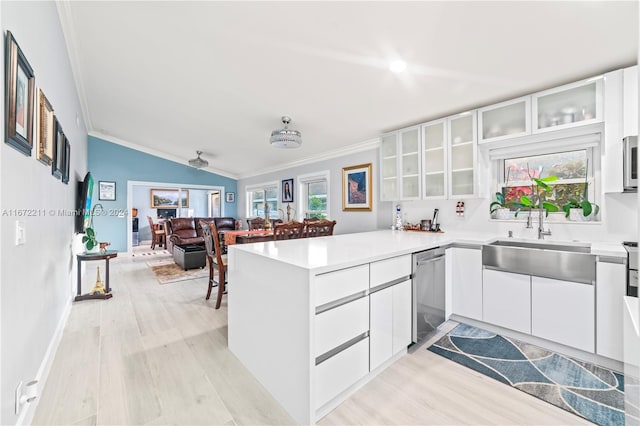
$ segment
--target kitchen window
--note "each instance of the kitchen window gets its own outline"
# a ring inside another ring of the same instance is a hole
[[[329,210],[329,198],[328,194],[329,184],[329,172],[298,176],[300,200],[298,205],[300,213],[298,215],[300,219],[309,218],[327,218]]]
[[[276,182],[272,184],[265,184],[258,186],[247,188],[248,212],[248,217],[264,217],[265,213],[265,202],[269,207],[269,218],[279,218],[278,207],[278,186]]]
[[[499,191],[504,195],[506,203],[519,202],[521,196],[532,196],[532,178],[542,178],[550,176],[556,176],[558,180],[547,183],[551,186],[552,190],[540,192],[540,197],[544,201],[548,201],[557,205],[560,209],[571,198],[581,199],[587,186],[588,199],[593,203],[597,203],[595,186],[594,171],[596,167],[592,148],[574,150],[537,155],[523,156],[500,160],[501,172],[499,186]],[[517,207],[511,206],[511,210],[516,211]]]

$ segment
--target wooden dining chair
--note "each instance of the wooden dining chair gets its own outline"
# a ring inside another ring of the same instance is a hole
[[[153,222],[152,216],[147,216],[149,221],[152,239],[150,248],[154,250],[156,245],[163,246],[166,248],[165,230],[161,228],[159,224]]]
[[[305,224],[302,222],[291,221],[293,222],[289,222],[279,223],[275,225],[273,236],[275,240],[282,240],[295,239],[303,237],[303,232]]]
[[[310,221],[305,224],[306,228],[305,233],[304,233],[306,237],[311,237],[328,236],[333,235],[333,231],[336,223],[336,221],[324,220],[317,220],[313,221]]]
[[[227,264],[227,256],[222,254],[218,233],[214,222],[199,221],[202,229],[209,266],[209,281],[206,300],[209,300],[211,293],[213,287],[218,286],[218,294],[215,309],[220,309],[222,297],[225,291]],[[218,272],[218,279],[216,285],[214,278],[216,268]]]
[[[265,219],[260,217],[258,217],[251,219],[247,219],[248,229],[251,230],[262,230],[264,229]]]

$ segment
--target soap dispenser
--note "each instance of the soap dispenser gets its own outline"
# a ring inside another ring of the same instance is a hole
[[[402,230],[404,229],[402,219],[401,205],[397,203],[396,208],[395,218],[394,222],[393,229],[398,230]]]

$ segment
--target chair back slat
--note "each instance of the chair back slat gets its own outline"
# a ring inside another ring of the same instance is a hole
[[[306,223],[306,231],[305,233],[306,237],[311,237],[328,236],[333,235],[333,231],[336,223],[336,221],[324,220],[316,220],[314,221],[310,221]]]
[[[302,238],[305,224],[301,222],[292,221],[292,222],[279,223],[275,225],[274,232],[274,240],[284,240]]]

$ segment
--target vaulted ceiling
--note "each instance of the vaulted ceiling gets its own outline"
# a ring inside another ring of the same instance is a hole
[[[638,62],[638,2],[562,2],[241,2],[172,1],[150,2],[76,1],[59,3],[59,11],[90,134],[184,162],[201,149],[212,170],[233,177],[243,177],[365,146],[380,133],[576,80]],[[274,149],[268,142],[271,131],[281,127],[280,116],[292,116],[291,127],[302,132],[303,146],[294,150]],[[400,57],[409,65],[403,74],[389,72],[389,62]]]

